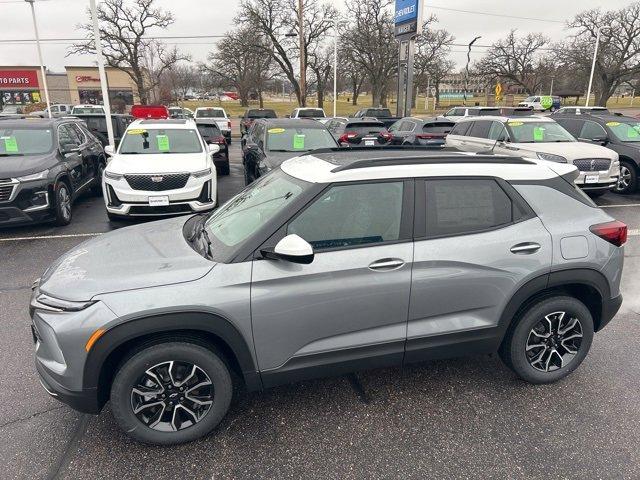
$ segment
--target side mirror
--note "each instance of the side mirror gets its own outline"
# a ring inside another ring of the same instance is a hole
[[[113,156],[115,153],[115,149],[114,147],[110,145],[106,145],[105,147],[104,145],[104,151],[107,156]]]
[[[65,155],[73,153],[78,153],[80,150],[79,145],[75,143],[67,143],[61,145],[61,152],[64,156]]]
[[[220,150],[220,146],[217,144],[209,144],[208,143],[207,148],[208,153],[212,155],[218,153]]]
[[[598,143],[602,145],[606,145],[607,144],[609,140],[607,136],[603,136],[601,137],[597,137],[592,139],[592,140],[594,143]]]
[[[295,234],[290,234],[279,241],[273,249],[265,249],[261,250],[261,253],[265,258],[273,260],[282,260],[294,263],[305,264],[309,264],[313,262],[314,254],[312,246],[306,241],[297,235]]]

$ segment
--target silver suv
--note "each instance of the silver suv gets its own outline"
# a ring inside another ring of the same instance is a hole
[[[596,207],[573,183],[578,171],[571,165],[495,155],[472,155],[447,150],[427,151],[362,149],[318,151],[288,160],[212,213],[172,219],[124,228],[83,243],[56,261],[34,286],[31,308],[37,368],[45,390],[82,412],[98,413],[109,399],[116,422],[134,439],[153,444],[173,444],[192,440],[210,432],[227,413],[235,381],[254,391],[291,381],[438,358],[497,351],[518,376],[531,383],[552,383],[576,369],[587,355],[594,335],[612,319],[622,302],[619,287],[627,228]]]

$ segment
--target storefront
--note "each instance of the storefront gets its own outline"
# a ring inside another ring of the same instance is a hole
[[[39,67],[0,67],[0,108],[5,105],[26,105],[40,102],[43,97],[40,90],[41,78]]]
[[[77,104],[103,104],[103,99],[98,70],[94,67],[65,67],[67,74],[72,103]],[[126,72],[113,68],[106,68],[107,81],[110,101],[115,111],[128,107],[139,102],[138,92],[134,82]]]

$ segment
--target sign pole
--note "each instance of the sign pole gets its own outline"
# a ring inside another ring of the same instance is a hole
[[[108,91],[107,77],[105,72],[100,33],[97,15],[96,2],[95,0],[90,0],[90,7],[93,24],[95,45],[101,88],[103,99],[103,105],[105,112],[109,145],[115,149],[115,145],[110,105],[110,101]]]
[[[414,58],[415,54],[415,38],[421,33],[422,27],[422,6],[423,0],[395,0],[395,36],[399,44],[398,79],[397,117],[410,116],[413,105]]]
[[[404,116],[411,116],[411,113],[413,105],[413,94],[414,68],[415,39],[411,38],[408,43],[407,70],[405,100]]]
[[[34,5],[34,0],[26,0],[30,5],[36,40],[37,49],[45,94],[45,98],[47,107],[48,117],[52,119],[52,115],[50,105],[50,100],[45,68],[44,66],[37,24]]]

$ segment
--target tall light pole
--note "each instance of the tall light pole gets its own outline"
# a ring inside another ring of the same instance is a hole
[[[106,117],[106,124],[109,144],[111,147],[115,147],[113,128],[110,107],[110,101],[108,91],[108,86],[106,74],[104,67],[104,63],[102,50],[101,39],[97,15],[96,2],[95,0],[90,0],[90,7],[94,32],[94,37],[101,88],[103,99],[103,105]]]
[[[49,93],[45,69],[42,55],[38,29],[37,24],[35,13],[34,2],[36,0],[24,0],[30,5],[36,40],[37,49],[39,60],[44,89],[45,91],[45,98],[47,107],[48,117],[52,118]]]
[[[337,53],[338,31],[337,26],[334,20],[334,58],[333,93],[333,117],[337,117]]]
[[[596,39],[593,58],[588,87],[587,94],[585,102],[585,106],[586,108],[589,104],[595,67],[599,45],[601,34],[601,27],[598,27],[597,30]]]
[[[479,36],[476,36],[468,45],[467,60],[465,70],[464,96],[464,99],[463,104],[466,106],[468,86],[469,72],[469,68],[471,48],[475,42],[481,38],[483,37]]]
[[[302,107],[306,106],[306,57],[304,33],[304,23],[303,0],[298,0],[298,11],[299,33],[300,55],[300,80],[301,102]]]

